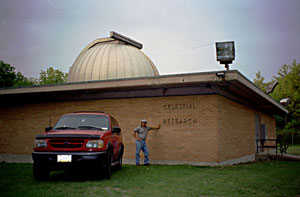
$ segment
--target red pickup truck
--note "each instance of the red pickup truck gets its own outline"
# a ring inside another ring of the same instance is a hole
[[[111,177],[111,172],[113,165],[120,169],[122,166],[122,160],[124,148],[121,132],[118,122],[110,114],[102,112],[75,112],[73,113],[64,114],[57,122],[54,127],[47,127],[44,133],[36,136],[34,151],[32,152],[33,162],[33,175],[36,180],[44,180],[50,177],[50,171],[67,169],[75,166],[84,167],[88,166],[88,168],[94,167],[96,172],[103,175],[108,179]]]

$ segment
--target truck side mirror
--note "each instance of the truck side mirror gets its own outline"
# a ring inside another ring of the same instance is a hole
[[[112,133],[114,134],[118,134],[119,135],[121,131],[121,128],[120,127],[116,127],[116,126],[112,128]]]
[[[46,133],[47,132],[53,129],[52,128],[51,126],[47,127],[45,129]]]

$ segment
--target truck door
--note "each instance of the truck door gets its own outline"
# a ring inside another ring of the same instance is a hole
[[[112,134],[112,139],[113,149],[114,159],[117,159],[118,151],[119,151],[118,142],[118,135],[116,134]],[[117,123],[113,117],[111,117],[111,124],[112,128],[111,129],[114,127],[118,126]]]

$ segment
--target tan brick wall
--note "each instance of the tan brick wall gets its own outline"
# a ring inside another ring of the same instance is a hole
[[[218,122],[219,128],[219,134],[220,138],[219,145],[220,161],[224,161],[256,153],[255,152],[255,125],[254,121],[255,111],[249,108],[225,98],[220,96],[219,99],[219,112],[220,118]]]
[[[265,124],[267,128],[267,138],[270,139],[275,139],[276,137],[276,122],[274,118],[262,113],[258,113],[260,114],[261,122],[261,124]]]
[[[220,115],[218,123],[219,127],[219,150],[220,158],[219,162],[229,160],[248,155],[256,153],[255,124],[255,116],[257,113],[260,117],[260,124],[266,124],[267,128],[268,138],[276,139],[276,124],[274,118],[245,106],[223,97],[219,96],[219,113]]]
[[[244,106],[218,95],[200,95],[198,96],[180,96],[145,98],[117,99],[59,102],[19,105],[7,107],[1,107],[0,112],[0,154],[31,154],[34,139],[37,134],[41,133],[48,124],[50,115],[52,118],[52,125],[62,114],[75,111],[88,110],[96,110],[105,111],[113,115],[118,121],[122,129],[125,147],[125,153],[124,158],[133,159],[135,152],[135,142],[132,136],[132,130],[139,125],[141,119],[146,118],[150,126],[153,125],[161,124],[161,129],[157,131],[150,131],[147,142],[150,150],[150,159],[155,160],[187,161],[204,162],[217,162],[255,153],[254,140],[254,111]],[[262,115],[263,119],[268,125],[268,135],[275,131],[275,126],[274,119],[266,115]]]

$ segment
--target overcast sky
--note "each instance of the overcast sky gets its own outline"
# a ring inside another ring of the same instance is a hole
[[[97,38],[109,37],[109,31],[116,31],[144,44],[143,51],[151,58],[161,74],[184,73],[223,70],[225,66],[216,63],[215,47],[214,43],[218,41],[235,41],[236,59],[230,68],[238,70],[252,81],[259,69],[268,81],[276,73],[282,64],[291,64],[294,58],[299,64],[300,60],[300,0],[250,0],[211,0],[207,1],[171,0],[137,0],[128,1],[124,0],[114,1],[88,0],[0,0],[0,59],[10,64],[27,77],[38,77],[40,72],[51,66],[67,72],[83,48]]]

